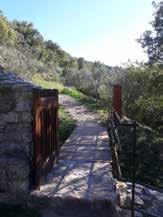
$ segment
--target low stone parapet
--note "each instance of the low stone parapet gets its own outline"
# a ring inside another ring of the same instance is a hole
[[[33,88],[39,88],[28,82],[24,81],[16,76],[12,73],[8,73],[0,72],[0,192],[29,191],[30,185],[30,170],[32,165],[33,147],[32,122],[32,92]]]

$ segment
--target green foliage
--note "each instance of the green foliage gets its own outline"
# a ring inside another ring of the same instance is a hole
[[[75,126],[75,122],[66,110],[61,106],[60,105],[59,112],[59,144],[62,145],[68,137],[69,137],[73,130]],[[64,86],[61,84],[54,81],[47,81],[42,77],[38,74],[35,74],[32,78],[32,80],[34,83],[39,85],[44,88],[51,89],[58,89],[61,93],[64,89]]]
[[[137,136],[136,155],[136,180],[150,185],[162,188],[163,186],[162,168],[161,161],[159,157],[159,153],[161,145],[163,142],[163,138],[159,137],[159,135],[155,132],[147,128],[140,126],[138,127],[137,128],[137,133],[136,138]],[[133,142],[132,139],[131,132],[125,130],[125,137],[123,136],[121,137],[121,141],[123,145],[119,155],[120,159],[120,163],[123,177],[129,180],[132,180],[132,146]]]
[[[157,122],[163,120],[163,85],[162,87],[163,79],[163,70],[162,70],[157,67],[151,67],[140,65],[139,65],[135,67],[131,66],[127,68],[126,78],[121,82],[123,87],[123,95],[124,109],[127,115],[128,116],[155,129],[156,130],[160,131],[161,123]]]
[[[72,58],[55,43],[51,41],[44,41],[42,36],[37,29],[34,28],[33,24],[25,21],[20,22],[18,21],[9,22],[1,13],[0,15],[0,64],[7,70],[14,71],[22,77],[30,80],[36,74],[40,74],[46,80],[54,80],[58,81],[58,80],[64,69],[69,65],[71,69]]]
[[[93,110],[97,112],[101,118],[101,119],[106,120],[107,118],[107,113],[108,109],[106,108],[109,106],[102,105],[104,104],[99,101],[99,102],[94,98],[88,96],[84,94],[73,88],[63,88],[61,91],[62,94],[68,95],[79,101],[81,104],[85,105],[88,109]]]
[[[93,110],[96,110],[97,108],[97,104],[95,99],[86,95],[85,95],[74,88],[66,88],[62,89],[61,93],[67,95],[71,96],[72,97],[88,107],[89,108]]]
[[[152,27],[152,31],[150,30],[145,31],[138,41],[140,43],[147,53],[149,58],[149,63],[152,64],[158,64],[162,66],[163,66],[163,47],[162,49],[163,43],[163,6],[163,2],[161,2],[157,4],[155,3],[153,3],[154,9],[155,7],[154,14],[154,18],[153,22],[151,22]]]
[[[62,90],[64,87],[62,84],[57,82],[53,80],[54,81],[44,80],[46,79],[39,74],[35,74],[32,78],[31,80],[34,82],[32,83],[34,83],[41,86],[42,87],[48,89],[58,89],[59,91],[63,91]]]
[[[106,104],[110,98],[109,88],[111,81],[109,74],[111,72],[112,68],[98,62],[94,62],[96,63],[85,61],[84,58],[76,58],[72,57],[51,40],[45,41],[42,36],[37,29],[34,28],[33,24],[25,21],[17,21],[9,22],[2,14],[0,17],[0,22],[2,26],[2,30],[0,34],[0,54],[0,63],[6,70],[10,71],[14,71],[21,77],[26,79],[36,81],[38,84],[36,77],[40,76],[42,80],[49,81],[54,81],[58,83],[62,83],[67,86],[73,86],[79,91],[102,102],[106,105]]]
[[[12,45],[16,42],[17,38],[17,34],[14,30],[11,25],[3,15],[1,11],[0,16],[0,40],[1,44],[8,44]]]
[[[130,117],[155,129],[156,133],[161,133],[163,129],[162,127],[163,113],[163,69],[160,67],[162,59],[162,29],[163,15],[162,11],[163,7],[161,3],[161,5],[156,6],[155,16],[153,24],[153,31],[146,32],[139,41],[146,50],[149,56],[149,63],[159,63],[159,66],[154,65],[149,67],[147,64],[130,64],[126,67],[110,67],[99,62],[90,62],[83,59],[85,58],[76,58],[72,57],[55,43],[49,40],[45,41],[37,29],[34,28],[33,24],[25,21],[20,22],[18,21],[9,22],[5,16],[1,13],[0,18],[0,63],[7,71],[13,71],[23,78],[30,80],[40,85],[45,88],[57,88],[62,93],[72,96],[90,109],[96,111],[106,119],[108,107],[111,107],[112,92],[113,86],[117,82],[122,85],[123,95],[123,109],[125,114]],[[60,140],[64,140],[71,132],[74,126],[73,122],[69,116],[61,109]],[[145,141],[142,145],[144,153],[147,148]],[[152,160],[154,158],[149,154]]]
[[[75,120],[73,120],[71,116],[63,109],[65,108],[60,107],[59,112],[59,121],[60,119],[59,124],[59,141],[60,145],[64,143],[64,142],[70,135],[75,127]]]
[[[145,98],[141,98],[141,97],[133,104],[133,108],[135,111],[135,117],[136,119],[140,119],[143,122],[157,130],[160,131],[161,127],[159,123],[160,122],[162,122],[163,124],[163,96],[158,97],[156,96],[150,96],[152,97]]]
[[[163,78],[163,71],[161,68],[154,66],[148,66],[143,64],[139,64],[135,65],[129,64],[126,68],[124,72],[118,78],[122,86],[123,96],[123,109],[127,116],[139,122],[149,126],[154,130],[145,129],[142,127],[138,127],[137,134],[137,157],[136,168],[137,172],[136,176],[136,180],[148,184],[158,187],[163,188],[163,178],[161,174],[161,161],[159,155],[163,142],[162,132],[163,132]],[[123,146],[120,155],[120,162],[122,169],[123,176],[127,179],[132,179],[132,167],[131,169],[132,161],[132,141],[126,142],[127,141],[122,141]],[[132,140],[131,132],[125,136]]]
[[[42,45],[43,41],[43,38],[40,33],[39,33],[37,29],[34,29],[33,24],[31,23],[29,23],[25,21],[21,22],[17,21],[13,21],[12,25],[16,32],[17,32],[22,36],[21,38],[22,40],[20,41],[23,46],[24,42],[25,44],[31,47],[37,47],[41,45]]]
[[[84,58],[80,57],[81,58],[78,58],[77,62],[78,60],[78,70],[85,68],[84,67],[85,62]]]

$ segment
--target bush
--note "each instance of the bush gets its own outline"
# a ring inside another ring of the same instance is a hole
[[[137,100],[131,105],[130,106],[129,114],[130,118],[134,113],[134,118],[139,121],[142,122],[156,130],[160,132],[161,127],[161,123],[163,123],[163,96],[158,97],[156,96],[152,96],[150,97],[141,97]]]

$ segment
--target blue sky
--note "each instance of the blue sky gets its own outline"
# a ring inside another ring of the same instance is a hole
[[[137,60],[145,60],[146,56],[140,46],[140,45],[135,42],[135,38],[139,38],[140,34],[149,27],[148,23],[152,20],[152,14],[153,10],[152,5],[152,0],[27,0],[0,0],[0,8],[10,20],[16,19],[21,20],[26,20],[33,23],[34,25],[46,39],[50,39],[58,43],[61,47],[72,55],[77,57],[81,56],[88,60],[96,61],[97,60],[109,65],[119,65],[124,62],[126,62],[129,58],[133,61]]]

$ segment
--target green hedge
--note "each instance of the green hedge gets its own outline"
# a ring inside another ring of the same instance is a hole
[[[137,120],[142,122],[156,130],[161,133],[162,129],[163,117],[163,96],[152,96],[150,97],[141,97],[133,103],[130,107],[130,117],[133,113]]]

